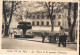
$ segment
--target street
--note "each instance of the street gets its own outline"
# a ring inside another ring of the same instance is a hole
[[[65,51],[75,51],[75,49],[67,48],[69,46],[65,47],[61,46],[62,47],[58,47],[58,44],[44,43],[41,42],[41,39],[37,38],[39,39],[35,38],[2,38],[2,49],[21,49],[34,50],[56,50],[54,51],[58,50],[62,51],[60,50]]]

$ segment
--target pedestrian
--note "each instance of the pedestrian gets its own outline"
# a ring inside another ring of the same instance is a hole
[[[42,43],[44,43],[45,38],[44,31],[41,36],[42,36]]]
[[[60,32],[59,39],[59,46],[58,44],[59,48],[62,43],[63,46],[63,36]]]
[[[58,45],[60,48],[61,42],[64,47],[64,36],[63,38],[64,32],[63,27],[60,27],[59,39],[59,45]]]
[[[64,32],[63,39],[63,46],[66,47],[66,44],[67,36]]]
[[[53,35],[53,43],[56,43],[56,38],[57,34],[55,32]]]
[[[12,37],[12,33],[11,31],[11,35]]]
[[[49,37],[49,43],[51,43],[51,34],[49,33],[48,39]]]

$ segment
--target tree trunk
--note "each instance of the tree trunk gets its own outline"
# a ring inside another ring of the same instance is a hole
[[[69,31],[69,35],[70,39],[68,38],[69,41],[74,42],[75,38],[74,40],[75,36],[73,35],[74,31],[74,28],[76,23],[77,15],[78,4],[76,3],[74,3],[74,10],[73,15],[74,13],[73,18],[73,23],[71,25],[70,18],[71,20],[70,16],[70,12],[71,8],[70,9],[71,5],[72,4],[69,5],[68,14],[68,21]]]
[[[3,1],[3,15],[4,19],[3,19],[6,26],[7,19],[6,16],[5,4],[5,1]]]
[[[9,25],[7,25],[7,20],[5,7],[5,1],[3,1],[3,13],[4,17],[3,15],[4,19],[4,24],[5,22],[4,27],[5,27],[4,30],[4,36],[8,36],[8,33]]]
[[[68,36],[68,41],[71,41],[71,36],[70,38],[71,30],[71,20],[70,16],[71,12],[71,8],[72,4],[71,3],[67,4],[69,5],[68,12],[68,18],[67,16],[68,24],[68,29],[69,27]]]
[[[71,35],[70,33],[71,38],[71,42],[74,42],[75,38],[74,40],[75,36],[74,33],[74,29],[72,27],[71,31]]]
[[[9,31],[8,33],[9,25],[5,25],[5,27],[4,36],[8,36],[9,34],[8,35]]]
[[[69,33],[68,37],[69,35],[68,40],[71,42],[75,41],[73,39],[73,28],[69,28]]]
[[[5,1],[3,1],[3,12],[5,25],[5,27],[4,31],[5,29],[4,36],[8,36],[9,35],[8,30],[9,32],[9,27],[12,19],[13,9],[13,1],[12,3],[11,12],[9,20],[9,23],[7,25],[7,21],[6,12],[5,5]]]
[[[51,20],[51,32],[53,32],[53,20]]]
[[[22,29],[23,32],[22,37],[25,37],[26,33],[26,30],[24,29]]]
[[[9,21],[9,27],[12,19],[13,9],[13,4],[14,2],[12,0],[12,4],[11,11]]]

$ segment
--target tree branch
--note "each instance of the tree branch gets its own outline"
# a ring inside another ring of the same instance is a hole
[[[14,7],[20,3],[21,3],[21,1],[16,3],[13,1],[12,2],[14,3],[13,7]]]
[[[54,3],[52,1],[52,5],[51,9],[52,7],[51,12],[51,16],[53,16],[53,5]]]
[[[13,13],[16,9],[16,7],[20,2],[21,4],[21,1],[16,3],[13,1],[14,5],[13,3]]]
[[[13,10],[13,6],[14,2],[12,1],[11,13],[10,16],[9,23],[9,27],[12,19]]]

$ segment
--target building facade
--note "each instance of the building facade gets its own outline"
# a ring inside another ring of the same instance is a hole
[[[43,11],[38,11],[36,12],[28,13],[28,18],[25,20],[31,22],[33,28],[31,29],[35,29],[36,26],[38,30],[39,28],[39,31],[42,27],[44,31],[47,27],[50,32],[51,28],[51,21],[49,17],[48,16],[47,12]],[[67,19],[68,13],[68,9],[64,9],[64,11],[61,11],[60,13],[56,13],[52,14],[55,15],[55,19],[53,20],[54,24],[54,26],[61,26],[67,29],[68,29],[68,23]]]

